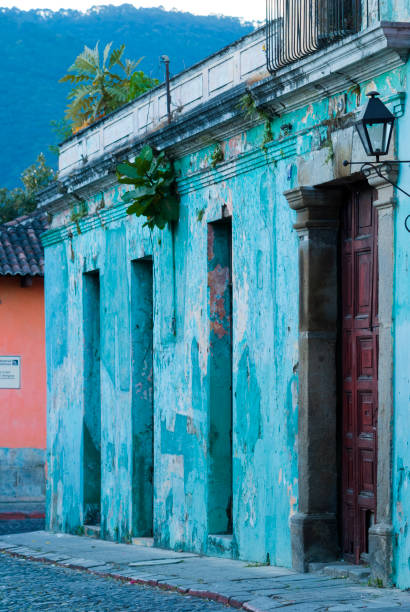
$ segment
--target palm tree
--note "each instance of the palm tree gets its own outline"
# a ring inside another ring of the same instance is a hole
[[[66,110],[66,117],[73,122],[73,133],[90,124],[99,118],[113,111],[158,84],[157,80],[149,77],[141,71],[135,71],[143,57],[136,62],[128,59],[122,60],[126,45],[122,45],[117,49],[111,50],[112,42],[105,46],[101,64],[98,41],[94,49],[85,46],[83,51],[68,70],[68,74],[62,78],[59,82],[69,82],[74,86],[68,96],[71,101]]]

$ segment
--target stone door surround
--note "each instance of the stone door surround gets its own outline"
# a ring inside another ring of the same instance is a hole
[[[299,364],[298,468],[299,474],[299,512],[291,517],[292,563],[295,570],[307,572],[309,563],[331,561],[339,558],[338,527],[337,396],[337,384],[338,282],[338,236],[340,209],[344,202],[343,187],[340,183],[336,187],[299,187],[284,193],[291,208],[296,211],[295,229],[299,237]],[[380,578],[385,585],[392,583],[392,533],[391,500],[393,404],[392,384],[393,370],[392,311],[393,307],[394,233],[393,219],[394,201],[393,187],[379,177],[370,175],[367,182],[378,191],[378,198],[374,203],[378,213],[379,285],[379,382],[377,516],[377,523],[369,530],[369,558],[373,579]]]

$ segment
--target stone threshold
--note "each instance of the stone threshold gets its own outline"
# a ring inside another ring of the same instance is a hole
[[[83,530],[84,534],[86,537],[95,538],[99,539],[101,534],[101,529],[100,525],[83,525]]]
[[[154,541],[153,537],[133,537],[131,541],[132,545],[145,547],[149,547],[150,548],[154,547]]]
[[[370,568],[365,565],[355,565],[342,561],[330,563],[309,563],[309,572],[329,576],[333,578],[345,579],[349,579],[356,583],[368,583],[371,573]]]
[[[207,548],[207,552],[209,556],[219,557],[233,559],[233,534],[208,534]]]
[[[100,525],[83,525],[83,536],[96,539],[100,539],[101,535],[101,529]],[[135,546],[141,546],[150,548],[154,546],[154,541],[153,537],[133,537],[131,540],[131,544]]]

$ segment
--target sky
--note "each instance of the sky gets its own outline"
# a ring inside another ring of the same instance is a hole
[[[220,14],[239,17],[249,21],[257,21],[265,19],[265,0],[255,0],[251,2],[243,0],[149,0],[142,1],[122,0],[101,1],[77,0],[0,0],[0,7],[10,8],[15,7],[23,10],[27,10],[35,8],[46,8],[54,10],[58,10],[61,8],[68,8],[80,10],[85,10],[91,6],[107,4],[117,5],[128,3],[135,5],[137,7],[150,7],[162,5],[167,10],[175,9],[201,15],[216,14]]]

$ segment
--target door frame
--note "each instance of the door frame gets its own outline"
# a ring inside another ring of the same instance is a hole
[[[343,203],[344,186],[356,177],[350,177],[344,182],[339,180],[316,187],[298,187],[284,193],[289,205],[296,213],[295,229],[299,238],[299,384],[298,451],[299,491],[298,511],[291,519],[292,565],[299,571],[308,571],[310,563],[332,561],[340,558],[338,539],[338,475],[337,452],[337,345],[338,323],[338,237],[340,208]],[[378,217],[379,331],[378,422],[377,523],[369,529],[369,560],[373,579],[381,579],[386,586],[392,584],[393,562],[392,529],[392,477],[393,401],[393,333],[394,215],[395,200],[393,187],[382,177],[370,172],[366,177],[357,174],[356,180],[367,178],[369,185],[377,190],[377,198],[374,202]],[[394,181],[393,168],[387,178]]]

